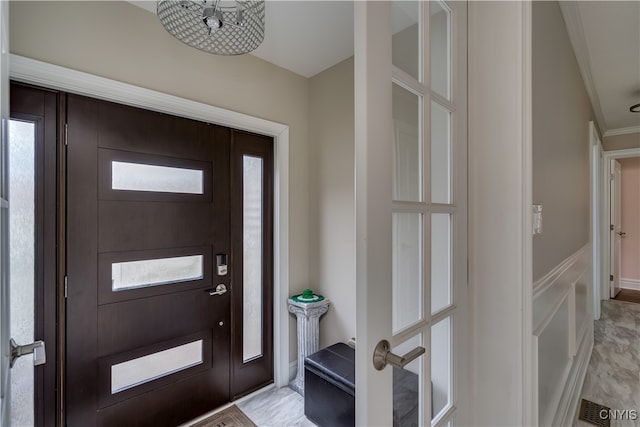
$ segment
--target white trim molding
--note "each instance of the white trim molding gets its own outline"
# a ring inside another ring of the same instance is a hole
[[[591,248],[588,243],[534,283],[533,322],[534,345],[532,351],[533,369],[535,381],[533,389],[537,391],[533,397],[536,414],[535,424],[544,425],[571,425],[586,372],[593,342],[593,326],[591,290],[592,283]]]
[[[585,36],[580,9],[580,2],[564,1],[560,1],[559,4],[565,23],[567,30],[585,86],[588,95],[593,109],[596,120],[602,132],[606,135],[607,128],[596,88],[592,77],[591,64],[587,40]]]
[[[620,278],[620,287],[626,289],[636,290],[640,290],[640,279],[622,278]]]
[[[10,78],[13,80],[146,109],[249,131],[273,137],[275,146],[274,218],[274,382],[277,387],[287,386],[289,379],[289,317],[286,305],[289,290],[289,126],[284,124],[250,116],[245,114],[155,91],[16,55],[10,54]]]
[[[607,137],[621,135],[640,133],[640,126],[632,126],[634,127],[630,127],[614,129],[607,130],[604,134],[603,137]]]

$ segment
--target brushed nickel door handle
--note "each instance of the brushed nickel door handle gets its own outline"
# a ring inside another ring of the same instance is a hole
[[[380,370],[384,369],[388,363],[389,364],[398,368],[402,368],[426,352],[425,347],[419,346],[402,356],[399,356],[391,352],[389,342],[386,340],[381,340],[374,349],[373,362],[375,369]]]
[[[30,344],[22,345],[17,345],[13,338],[10,341],[11,356],[10,361],[10,368],[12,368],[17,358],[29,354],[33,354],[33,358],[34,366],[42,365],[46,363],[46,359],[45,344],[43,341],[36,341]]]
[[[223,284],[218,284],[215,290],[209,291],[209,295],[212,296],[225,294],[227,291],[227,287]]]

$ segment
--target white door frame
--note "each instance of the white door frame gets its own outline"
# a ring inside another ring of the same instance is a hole
[[[0,425],[9,425],[10,388],[9,357],[10,349],[9,345],[10,335],[10,327],[9,322],[10,314],[8,309],[9,305],[8,242],[8,201],[7,188],[8,164],[5,150],[8,145],[8,126],[10,114],[9,101],[9,3],[5,1],[0,1],[0,133],[0,207],[1,211],[0,218]]]
[[[277,387],[287,386],[289,379],[289,316],[286,304],[289,292],[289,126],[225,109],[159,92],[20,56],[10,54],[10,78],[14,80],[132,106],[249,131],[274,137],[274,308],[274,382]]]
[[[591,173],[590,171],[591,183],[591,233],[592,255],[592,278],[593,300],[593,312],[594,320],[599,320],[601,312],[601,306],[600,302],[602,293],[602,281],[605,276],[602,273],[605,269],[604,259],[602,257],[602,247],[601,243],[603,238],[602,227],[603,220],[600,200],[602,196],[603,177],[603,159],[604,153],[599,135],[594,122],[590,120],[589,125],[589,140]]]
[[[600,202],[602,211],[604,214],[604,221],[601,226],[601,232],[608,237],[603,238],[600,245],[602,257],[602,281],[600,289],[602,301],[610,299],[609,294],[609,287],[610,283],[609,278],[610,273],[609,258],[611,247],[609,236],[609,225],[611,224],[610,205],[610,180],[612,172],[611,167],[611,160],[615,159],[635,157],[640,157],[640,148],[635,148],[610,151],[604,151],[604,160],[603,192]]]

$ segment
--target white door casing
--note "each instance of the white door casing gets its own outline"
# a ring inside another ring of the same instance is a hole
[[[621,163],[615,159],[611,161],[611,175],[610,198],[610,216],[611,220],[610,233],[610,297],[614,298],[620,291],[621,250],[621,235],[622,231],[621,224]]]
[[[355,54],[354,71],[355,93],[355,216],[356,238],[356,337],[356,425],[392,425],[391,385],[392,381],[391,370],[376,371],[371,362],[375,346],[380,340],[391,338],[391,328],[390,286],[391,280],[391,213],[392,179],[391,150],[389,142],[392,137],[391,90],[391,11],[389,2],[354,2],[354,44]]]
[[[609,299],[611,293],[610,278],[611,240],[611,233],[610,226],[612,223],[610,203],[611,201],[611,174],[613,173],[612,160],[616,159],[625,158],[640,157],[640,148],[631,148],[618,150],[604,151],[602,164],[603,170],[600,183],[601,187],[601,196],[599,201],[602,214],[602,218],[600,230],[601,240],[600,238],[601,268],[601,299]]]
[[[7,162],[9,110],[9,2],[0,1],[0,425],[8,425],[9,421],[10,385],[10,372],[9,368],[10,352],[9,342],[10,338],[9,310],[8,233],[8,184],[7,180],[8,174]]]
[[[601,179],[603,172],[603,150],[599,136],[593,121],[589,121],[589,140],[591,167],[591,225],[592,265],[593,312],[595,321],[600,318],[601,282],[601,268],[602,264],[601,255],[601,226],[603,218],[601,210],[600,196],[602,197]]]

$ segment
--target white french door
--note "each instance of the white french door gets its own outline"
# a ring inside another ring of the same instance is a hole
[[[466,359],[467,238],[466,81],[466,2],[438,2],[393,1],[389,2],[355,2],[356,158],[357,300],[356,423],[360,425],[449,425],[468,422],[464,413],[464,385],[467,378]],[[376,348],[381,340],[388,340],[390,352],[378,351],[378,361],[386,359],[387,367],[378,371],[371,362]]]

